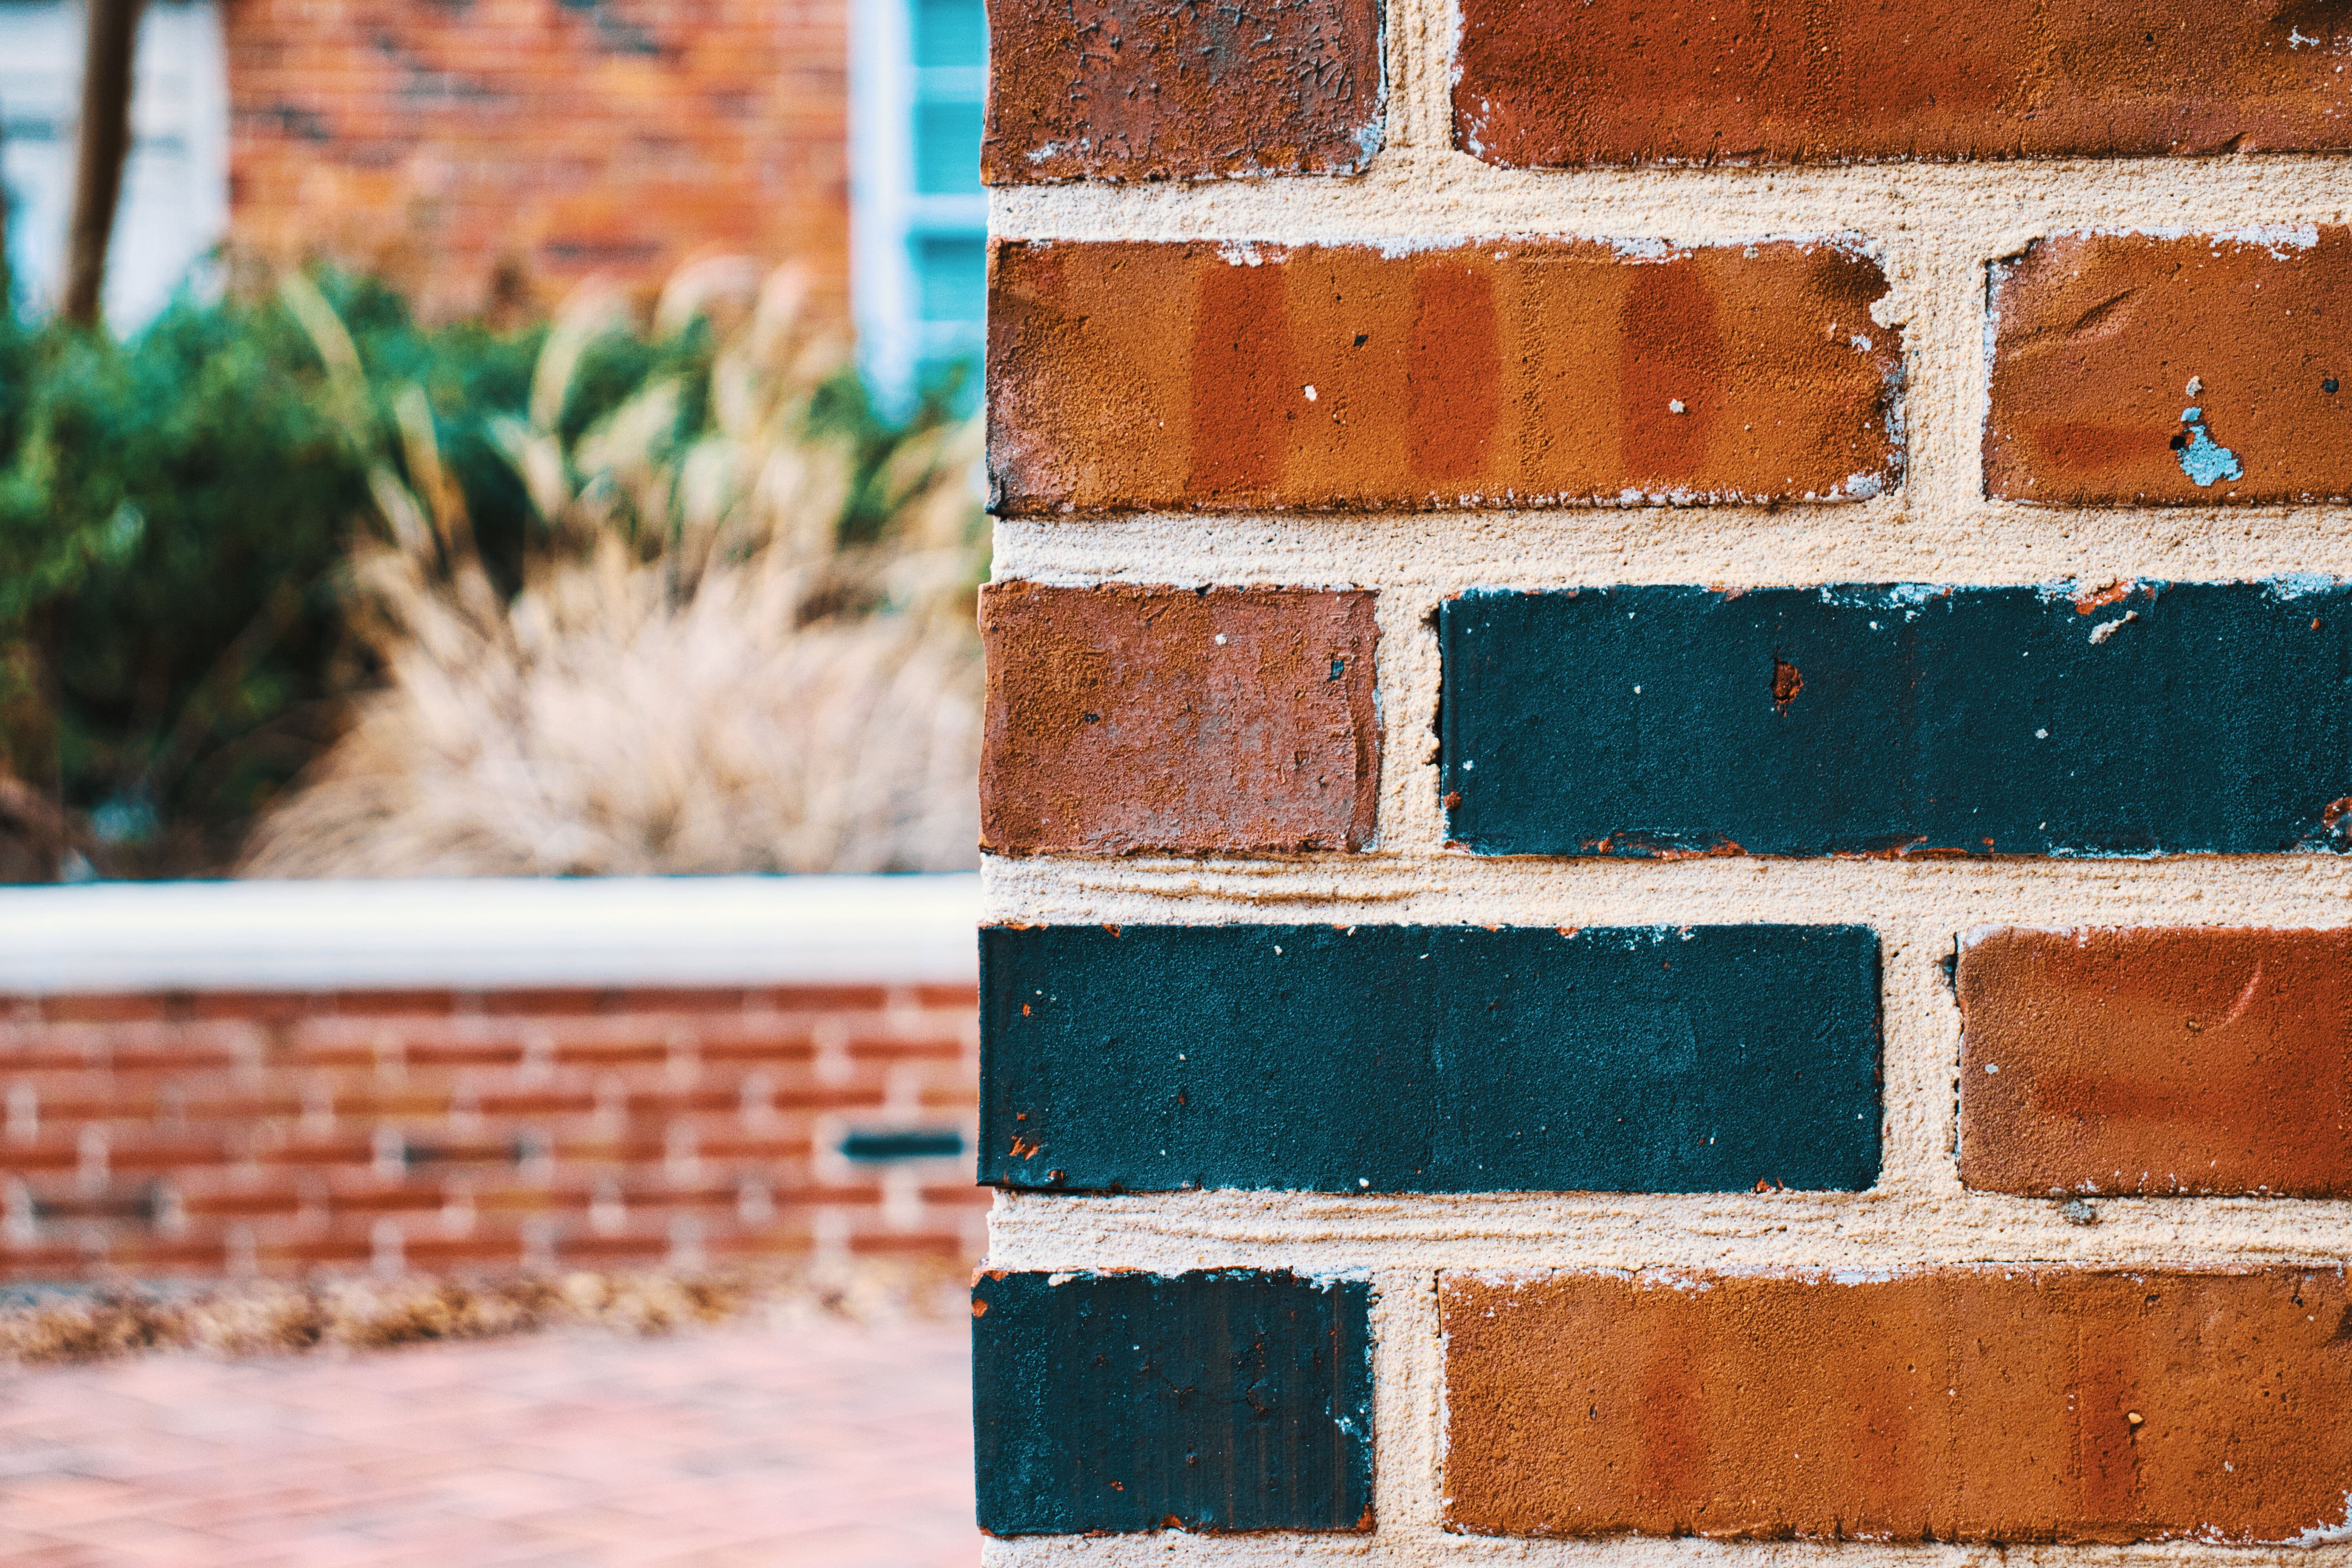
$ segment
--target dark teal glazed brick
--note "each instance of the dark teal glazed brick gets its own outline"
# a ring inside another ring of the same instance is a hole
[[[1601,929],[1362,926],[1129,927],[995,927],[982,931],[982,1183],[1017,1188],[1149,1191],[1202,1188],[1399,1192],[1747,1190],[1756,1184],[1857,1191],[1879,1171],[1879,946],[1867,928],[1772,926]]]
[[[2331,581],[2138,585],[2105,602],[2053,590],[1869,585],[1727,592],[1683,585],[1465,595],[1442,607],[1444,786],[1453,839],[1480,853],[1580,856],[1940,854],[2108,857],[2346,849],[2352,826],[2352,589]]]
[[[1150,1531],[1359,1531],[1371,1528],[1371,1385],[1367,1282],[1226,1269],[1178,1275],[984,1273],[973,1286],[973,1375],[979,1524],[992,1535]]]

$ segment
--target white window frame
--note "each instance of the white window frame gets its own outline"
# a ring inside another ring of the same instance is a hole
[[[215,281],[206,262],[229,228],[229,111],[223,25],[217,0],[158,0],[142,10],[135,61],[131,115],[133,134],[110,255],[103,304],[108,322],[120,333],[151,320],[185,282],[207,289]],[[85,25],[83,6],[67,0],[0,0],[0,178],[12,200],[6,242],[19,303],[37,315],[50,310],[62,273],[72,184]]]
[[[984,343],[984,328],[976,323],[923,321],[911,242],[927,233],[984,237],[988,222],[988,196],[922,195],[916,190],[914,121],[919,74],[913,61],[912,0],[852,0],[851,90],[852,300],[866,374],[887,401],[902,406],[915,394],[918,371],[925,361],[970,353],[976,363]]]

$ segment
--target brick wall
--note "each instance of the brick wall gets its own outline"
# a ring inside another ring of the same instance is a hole
[[[1710,1560],[1966,1564],[2012,1543],[2047,1563],[2352,1561],[2352,25],[2337,7],[1744,6],[1538,0],[1285,0],[1230,17],[1108,1],[997,7],[990,396],[997,580],[982,595],[989,658],[981,1177],[999,1190],[972,1310],[990,1563],[1654,1561]]]
[[[1,1279],[54,1281],[416,1270],[475,1271],[714,1265],[764,1258],[887,1252],[960,1258],[976,1254],[981,1211],[969,1174],[975,1041],[969,986],[755,988],[80,994],[15,1000],[0,1016]]]
[[[232,122],[232,225],[236,242],[281,261],[319,254],[383,273],[411,290],[427,314],[444,317],[552,302],[569,285],[593,273],[650,288],[689,256],[716,249],[812,263],[833,306],[846,313],[848,11],[844,0],[487,0],[421,6],[387,0],[229,0],[226,9]]]

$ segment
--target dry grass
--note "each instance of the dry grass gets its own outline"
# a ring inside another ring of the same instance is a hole
[[[674,278],[656,312],[657,331],[705,317],[720,337],[706,428],[679,437],[680,379],[656,379],[566,447],[557,425],[583,349],[618,321],[618,300],[590,291],[566,308],[540,358],[530,416],[504,430],[504,446],[547,529],[515,599],[502,600],[475,553],[460,495],[443,471],[420,390],[394,397],[397,429],[373,456],[373,488],[386,538],[357,563],[373,614],[362,624],[388,677],[312,777],[257,828],[240,870],[254,876],[393,876],[938,870],[976,866],[979,670],[969,595],[982,568],[984,519],[974,494],[975,428],[953,427],[902,445],[884,475],[891,521],[873,542],[843,540],[853,460],[845,444],[808,435],[810,400],[844,355],[810,321],[805,278],[789,269],[763,279],[729,259],[700,264]],[[355,440],[375,430],[356,355],[325,301],[295,279],[287,292],[340,382]]]
[[[711,1271],[450,1279],[351,1279],[209,1286],[179,1293],[154,1286],[91,1290],[26,1291],[0,1306],[0,1363],[26,1365],[70,1363],[164,1350],[245,1357],[332,1350],[362,1350],[574,1328],[650,1335],[731,1321],[763,1321],[782,1325],[818,1317],[872,1322],[960,1317],[966,1310],[966,1271],[943,1261],[862,1260],[846,1265],[782,1264]]]

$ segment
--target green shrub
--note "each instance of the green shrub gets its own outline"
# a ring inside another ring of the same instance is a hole
[[[62,811],[69,848],[103,875],[182,874],[214,869],[232,858],[247,820],[333,737],[339,697],[367,672],[352,667],[341,630],[339,579],[352,526],[368,507],[364,471],[319,404],[320,362],[298,323],[274,301],[181,300],[127,342],[59,325],[8,324],[0,355],[0,630],[10,772]],[[528,507],[480,431],[488,415],[520,405],[536,337],[502,338],[471,328],[420,332],[393,294],[361,282],[329,280],[366,354],[421,381],[452,415],[448,451],[469,489],[478,489],[486,542],[517,555]]]
[[[275,294],[184,299],[127,341],[0,314],[0,879],[52,874],[58,862],[104,876],[215,875],[233,864],[252,821],[342,732],[351,700],[378,680],[375,653],[349,628],[352,547],[375,523],[367,467],[399,444],[355,432],[353,409],[337,405],[313,338]],[[356,347],[370,403],[356,423],[391,432],[395,401],[413,386],[425,394],[440,461],[462,497],[479,564],[504,595],[518,592],[539,519],[496,430],[526,411],[545,326],[501,333],[476,324],[419,327],[398,295],[373,281],[329,274],[315,279]],[[658,341],[625,329],[597,336],[569,381],[559,426],[567,445],[654,380],[677,378],[680,444],[706,426],[714,343],[700,321]],[[871,537],[887,513],[887,465],[901,443],[949,422],[947,395],[926,402],[908,421],[885,418],[853,372],[841,374],[814,400],[809,419],[854,454],[843,536]],[[26,853],[44,816],[59,833]]]

